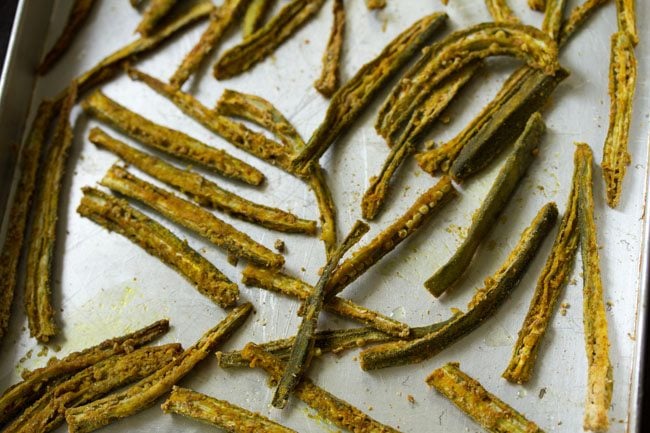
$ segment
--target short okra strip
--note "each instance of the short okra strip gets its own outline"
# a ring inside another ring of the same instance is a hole
[[[146,37],[150,35],[158,24],[171,10],[177,2],[177,0],[151,0],[141,19],[141,20],[136,29],[137,32]]]
[[[421,337],[408,341],[398,341],[375,346],[361,352],[360,359],[362,369],[371,370],[421,362],[437,354],[477,328],[486,320],[493,316],[501,305],[518,285],[542,243],[554,225],[557,217],[557,208],[554,203],[549,203],[540,210],[530,225],[522,234],[517,244],[500,268],[491,276],[485,279],[484,287],[476,291],[472,299],[468,304],[468,310],[453,317],[444,326]]]
[[[263,24],[264,19],[268,11],[274,2],[274,0],[250,0],[243,17],[242,24],[242,32],[244,39],[256,32]]]
[[[222,188],[213,182],[192,171],[180,169],[154,156],[138,150],[122,142],[111,137],[99,128],[94,128],[90,131],[89,140],[99,147],[110,151],[127,163],[182,192],[198,204],[211,208],[217,209],[239,219],[274,230],[282,232],[316,234],[316,222],[302,219],[285,211],[252,202]]]
[[[639,42],[638,29],[637,29],[635,5],[635,0],[616,0],[617,19],[618,25],[618,31],[627,33],[631,43],[635,45]]]
[[[489,12],[495,22],[500,23],[519,23],[520,21],[514,13],[508,4],[506,0],[485,0],[486,5]]]
[[[587,387],[583,428],[595,432],[606,432],[609,426],[608,410],[611,404],[613,387],[613,367],[609,357],[609,349],[608,326],[600,268],[599,250],[594,215],[593,186],[593,156],[590,147],[583,143],[578,143],[575,152],[575,163],[578,180],[578,223],[583,265],[583,315],[585,346],[588,364],[587,375]]]
[[[153,209],[168,219],[191,230],[236,257],[254,262],[262,266],[274,268],[281,267],[284,263],[284,258],[258,243],[251,238],[197,205],[182,199],[135,176],[122,167],[113,165],[102,179],[101,184],[127,197],[137,200]]]
[[[354,433],[372,432],[377,433],[398,433],[398,431],[375,420],[358,409],[314,384],[309,378],[304,378],[294,391],[295,396],[312,408],[321,416],[341,428]],[[272,381],[277,382],[282,375],[284,368],[282,363],[274,356],[265,352],[250,342],[243,350],[244,359],[248,361],[251,368],[258,367],[264,369]]]
[[[445,291],[450,290],[468,268],[480,244],[495,224],[497,219],[508,203],[535,156],[535,152],[545,130],[545,125],[540,114],[536,112],[529,120],[525,129],[517,141],[513,151],[500,170],[483,202],[474,215],[466,237],[460,246],[448,261],[441,267],[425,282],[425,287],[436,297],[440,297]]]
[[[191,347],[187,349],[172,361],[151,375],[143,379],[125,390],[85,405],[67,410],[65,415],[70,433],[86,433],[100,428],[116,421],[137,413],[155,403],[157,399],[171,390],[174,385],[191,371],[197,364],[208,356],[229,338],[231,334],[241,327],[254,308],[249,302],[233,309],[224,320],[208,331]]]
[[[324,4],[324,0],[291,0],[291,2],[284,6],[268,23],[245,39],[242,43],[230,49],[223,54],[214,66],[214,77],[220,80],[238,75],[250,69],[257,63],[263,60],[273,53],[276,49],[314,16]]]
[[[259,170],[219,149],[210,146],[195,139],[184,133],[157,124],[124,107],[106,96],[100,91],[95,91],[83,100],[81,104],[85,111],[89,114],[127,134],[133,138],[146,145],[167,153],[180,159],[199,164],[221,175],[242,181],[252,185],[260,185],[264,180],[264,176]]]
[[[314,85],[317,90],[326,97],[330,98],[336,91],[339,87],[340,81],[340,66],[344,39],[346,15],[343,0],[334,0],[333,5],[333,21],[332,28],[326,49],[322,61],[322,67],[321,74]]]
[[[536,424],[489,392],[477,381],[461,371],[458,363],[449,363],[435,370],[426,379],[427,384],[435,389],[441,394],[447,398],[463,412],[474,420],[489,432],[494,433],[544,433]]]
[[[254,413],[226,401],[217,399],[185,388],[174,386],[168,399],[162,404],[161,409],[166,413],[172,413],[182,415],[189,418],[206,423],[233,433],[296,433],[295,431],[274,422],[258,413]]]
[[[559,40],[566,6],[566,0],[547,0],[544,18],[542,26],[542,31],[546,32],[553,40]]]
[[[222,307],[227,308],[236,304],[239,294],[238,286],[231,281],[211,263],[170,231],[158,223],[132,207],[124,200],[90,187],[83,188],[84,195],[77,210],[80,215],[87,218],[109,230],[121,234],[152,255],[174,269],[196,287],[198,291]]]

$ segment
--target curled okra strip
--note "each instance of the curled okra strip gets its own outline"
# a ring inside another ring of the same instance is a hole
[[[171,10],[177,2],[177,0],[151,0],[149,6],[145,11],[140,22],[135,31],[145,37],[150,35],[158,24]]]
[[[446,325],[421,337],[408,341],[398,341],[372,347],[361,352],[360,357],[362,370],[371,370],[420,362],[435,355],[477,328],[487,319],[491,317],[517,286],[545,238],[552,228],[557,217],[557,208],[554,203],[549,203],[540,210],[530,225],[522,234],[517,244],[499,270],[493,275],[485,279],[484,287],[476,291],[468,306],[467,312],[455,315]]]
[[[372,10],[377,9],[384,9],[387,3],[387,0],[366,0],[366,4],[368,9]]]
[[[458,249],[446,263],[436,271],[436,273],[425,282],[425,286],[435,297],[439,297],[447,290],[453,287],[469,266],[480,244],[493,226],[510,199],[533,160],[542,135],[545,130],[545,125],[540,114],[536,112],[529,120],[524,131],[519,138],[512,153],[508,158],[495,179],[493,184],[483,202],[473,217],[466,238]]]
[[[507,3],[507,0],[485,0],[486,5],[489,12],[495,22],[500,23],[520,23],[520,21]]]
[[[531,9],[542,12],[545,11],[546,5],[547,0],[528,0],[528,4]]]
[[[258,30],[263,24],[264,19],[268,11],[274,2],[274,0],[251,0],[248,5],[245,12],[242,23],[242,31],[244,39],[246,39]]]
[[[119,199],[96,189],[89,187],[83,188],[84,195],[77,210],[78,213],[111,231],[121,234],[180,273],[203,294],[222,307],[227,308],[236,304],[239,294],[238,286],[232,282],[211,263],[170,231],[155,221],[130,206],[125,200]]]
[[[542,28],[542,31],[546,32],[552,39],[559,40],[561,30],[566,6],[566,0],[547,0]]]
[[[240,44],[226,51],[217,62],[214,67],[214,77],[220,80],[238,75],[246,71],[270,55],[318,12],[324,3],[324,0],[293,0],[285,6],[265,25],[247,38]]]
[[[346,15],[343,0],[334,0],[333,5],[333,22],[330,36],[322,62],[323,64],[321,74],[314,85],[320,93],[329,98],[335,93],[339,86],[340,78],[340,65],[344,39]]]
[[[85,433],[93,431],[118,420],[137,413],[151,405],[160,397],[170,391],[174,385],[192,370],[196,364],[205,358],[228,339],[232,333],[242,325],[253,309],[249,302],[233,309],[226,318],[213,328],[208,331],[191,347],[186,350],[164,367],[125,390],[85,405],[67,410],[65,416],[70,433]]]
[[[626,32],[631,42],[635,46],[639,41],[639,39],[636,21],[635,0],[616,0],[618,28],[619,32]]]

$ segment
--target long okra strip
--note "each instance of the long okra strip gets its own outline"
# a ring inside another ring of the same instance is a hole
[[[337,245],[337,239],[338,235],[337,231],[336,210],[332,195],[325,176],[325,172],[319,164],[312,163],[309,170],[310,174],[308,180],[310,186],[314,193],[319,211],[321,224],[321,230],[320,239],[324,242],[327,258],[332,254]]]
[[[157,399],[171,390],[174,385],[191,371],[194,367],[228,339],[232,333],[242,325],[253,309],[251,303],[245,303],[232,310],[225,319],[216,326],[205,333],[195,344],[162,368],[129,388],[123,391],[85,405],[67,410],[65,416],[70,433],[86,433],[137,413],[152,405]]]
[[[559,40],[561,30],[564,17],[564,13],[566,6],[566,0],[547,0],[544,18],[542,26],[542,31],[546,32],[553,40]]]
[[[241,43],[225,52],[217,62],[213,70],[215,78],[221,80],[238,75],[250,69],[257,63],[263,60],[273,53],[279,46],[289,38],[318,12],[324,3],[324,0],[293,0],[285,6],[265,25],[247,38]]]
[[[489,12],[495,22],[500,23],[520,23],[520,21],[514,13],[508,4],[506,0],[485,0],[486,5]]]
[[[499,270],[485,280],[484,287],[478,290],[468,304],[467,312],[455,315],[445,326],[422,337],[407,341],[398,341],[375,346],[363,351],[360,355],[361,366],[365,371],[420,362],[435,355],[479,327],[486,319],[490,318],[518,285],[546,236],[552,228],[557,217],[557,206],[553,203],[549,203],[540,210],[530,225],[522,234],[517,244]]]
[[[167,153],[180,159],[199,164],[221,175],[243,181],[252,185],[260,185],[264,180],[264,176],[259,170],[219,149],[207,145],[195,139],[184,133],[157,124],[126,108],[104,95],[101,91],[97,90],[83,100],[81,105],[87,113],[127,134],[133,138],[146,145]]]
[[[111,137],[99,128],[94,128],[90,131],[89,140],[99,147],[111,151],[126,162],[153,177],[181,191],[194,201],[203,206],[218,209],[236,218],[271,229],[284,232],[316,234],[316,222],[300,219],[291,213],[252,202],[220,187],[213,182],[194,172],[177,168],[161,159],[138,150],[122,142]]]
[[[494,433],[544,433],[536,424],[489,392],[477,381],[461,371],[458,363],[449,363],[435,370],[426,379],[427,384],[435,389],[453,403],[463,412],[474,420],[489,432]]]
[[[322,61],[322,67],[321,74],[314,84],[315,88],[326,97],[330,98],[336,91],[339,87],[340,81],[340,66],[344,39],[346,15],[343,0],[334,0],[333,5],[333,21],[332,28],[326,49]]]
[[[387,5],[387,0],[366,0],[366,2],[367,8],[371,10],[382,9]]]
[[[46,343],[57,334],[58,330],[54,320],[54,309],[52,305],[52,273],[54,261],[61,186],[73,140],[73,130],[69,118],[77,96],[77,86],[73,82],[61,107],[52,140],[44,162],[43,172],[39,174],[38,189],[32,215],[33,219],[27,249],[24,302],[30,333],[39,343]]]
[[[262,266],[274,268],[283,266],[284,258],[255,241],[246,234],[238,230],[197,205],[182,199],[135,176],[122,167],[113,164],[100,183],[114,191],[145,204],[170,220],[191,230],[236,257],[251,261]]]
[[[593,182],[593,156],[590,147],[583,143],[578,143],[575,152],[575,164],[578,175],[578,223],[583,265],[583,315],[585,346],[588,365],[587,376],[588,374],[583,429],[597,432],[606,432],[609,426],[608,410],[611,403],[613,387],[613,367],[609,357],[609,347],[608,328],[600,268],[599,250],[594,215],[594,207],[592,186]]]
[[[180,344],[169,344],[164,346],[145,347],[123,355],[115,355],[83,370],[47,391],[35,404],[30,407],[18,418],[3,430],[3,433],[31,433],[35,432],[46,433],[58,428],[64,421],[66,409],[88,403],[116,389],[147,377],[170,362],[183,351]]]
[[[250,36],[263,26],[264,19],[268,11],[274,2],[274,0],[251,0],[248,5],[244,14],[242,22],[242,34],[244,39]]]
[[[40,164],[40,159],[48,128],[55,113],[52,101],[43,100],[40,104],[20,154],[18,165],[20,171],[18,184],[10,207],[6,234],[0,255],[0,344],[8,328],[17,280],[17,273],[26,232],[27,222],[29,215],[33,196],[36,186],[38,169]]]
[[[185,388],[174,386],[168,399],[162,404],[161,409],[166,413],[173,413],[206,423],[233,433],[296,433],[295,431],[274,422],[258,413],[254,413],[223,400],[219,400]]]
[[[289,396],[299,383],[310,367],[312,351],[315,343],[315,334],[318,321],[325,299],[325,288],[344,254],[369,231],[369,226],[357,219],[347,237],[328,259],[322,274],[313,290],[309,293],[303,305],[303,317],[297,332],[288,362],[276,389],[272,402],[273,407],[282,409],[286,406]]]
[[[227,308],[236,304],[239,294],[238,286],[232,282],[215,266],[166,228],[129,205],[125,200],[117,198],[91,187],[83,188],[84,195],[77,210],[80,215],[89,219],[109,230],[121,234],[155,257],[174,269],[196,287],[198,291],[222,307]]]
[[[321,416],[339,427],[354,433],[372,432],[377,433],[398,433],[398,431],[373,419],[355,407],[331,394],[313,383],[309,378],[304,378],[294,391],[294,395],[316,411]],[[261,367],[266,371],[272,381],[278,381],[283,373],[283,364],[275,357],[265,352],[250,342],[243,350],[243,356],[249,363],[250,367]]]
[[[50,49],[40,64],[37,68],[37,72],[41,75],[45,75],[58,61],[65,53],[73,41],[78,32],[85,22],[96,1],[97,0],[75,0],[73,4],[65,26],[55,43]]]
[[[540,114],[536,112],[529,120],[524,131],[516,142],[514,150],[508,158],[495,179],[487,195],[473,217],[466,238],[450,259],[431,276],[425,283],[425,287],[437,298],[454,285],[465,272],[469,266],[480,244],[490,230],[494,226],[497,219],[506,206],[533,160],[542,135],[545,130],[545,125]]]
[[[340,134],[344,132],[361,114],[364,109],[369,105],[373,98],[385,85],[430,39],[445,21],[448,16],[443,13],[434,13],[417,21],[388,44],[377,57],[360,68],[354,76],[333,95],[323,121],[313,134],[304,150],[292,160],[292,165],[296,172],[305,172],[312,161],[317,161]]]
[[[158,24],[171,10],[177,2],[177,0],[150,0],[150,4],[144,12],[140,22],[135,31],[145,37],[150,35]]]
[[[603,150],[602,170],[606,186],[606,193],[608,205],[613,208],[617,206],[620,200],[623,179],[631,159],[628,149],[629,133],[632,117],[632,109],[636,85],[637,73],[637,63],[631,38],[627,32],[620,31],[612,35],[611,46],[609,81],[610,110],[608,131]]]
[[[635,0],[616,0],[618,28],[619,32],[626,32],[631,42],[634,46],[639,42],[638,29],[637,29],[635,5]]]
[[[0,425],[4,424],[10,420],[17,414],[45,393],[48,387],[58,379],[68,376],[97,363],[112,356],[129,352],[158,338],[169,330],[169,321],[161,320],[124,336],[108,339],[97,345],[78,352],[74,352],[61,359],[54,358],[50,359],[46,366],[35,370],[23,373],[23,381],[16,384],[7,389],[0,397]]]

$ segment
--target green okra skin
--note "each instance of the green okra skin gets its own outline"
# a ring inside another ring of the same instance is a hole
[[[477,328],[486,320],[493,316],[501,305],[518,285],[542,243],[555,224],[558,209],[554,203],[549,203],[540,210],[530,225],[522,234],[517,244],[504,263],[496,273],[486,279],[484,287],[478,290],[469,303],[467,312],[456,315],[444,326],[422,337],[407,341],[396,341],[372,347],[361,352],[360,361],[363,370],[372,370],[421,362],[437,354]]]
[[[447,15],[443,13],[434,13],[417,21],[388,44],[375,59],[361,67],[357,73],[333,95],[323,121],[310,139],[305,149],[293,159],[292,166],[295,172],[305,172],[312,161],[317,161],[337,138],[355,122],[374,97],[385,85],[432,37],[446,21]]]
[[[534,158],[535,153],[545,129],[545,125],[540,114],[536,112],[529,120],[524,131],[515,144],[514,150],[508,158],[495,179],[491,188],[483,202],[474,215],[466,237],[460,246],[448,261],[433,274],[425,283],[426,289],[437,298],[454,285],[469,267],[479,245],[495,224],[497,219],[509,201]]]
[[[559,40],[564,16],[564,12],[566,8],[566,0],[546,0],[546,4],[544,18],[542,26],[542,31],[546,32],[553,40]]]
[[[141,21],[135,31],[146,37],[150,35],[158,24],[171,10],[177,2],[177,0],[150,0],[150,4],[143,14]]]
[[[500,23],[519,23],[520,21],[514,13],[508,4],[506,0],[485,0],[486,5],[489,12],[495,22]]]
[[[251,0],[248,5],[244,14],[242,22],[242,34],[245,39],[255,33],[259,28],[263,26],[263,22],[268,11],[273,4],[275,0]]]

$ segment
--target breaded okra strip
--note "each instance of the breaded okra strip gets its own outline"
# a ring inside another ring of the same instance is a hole
[[[238,286],[229,280],[219,269],[166,228],[129,205],[126,201],[115,197],[91,187],[83,187],[84,194],[77,211],[82,216],[88,218],[105,228],[126,237],[134,243],[175,270],[196,287],[198,291],[223,308],[227,308],[236,304],[239,294]]]
[[[47,433],[59,427],[64,421],[65,409],[85,404],[102,397],[113,390],[142,379],[152,374],[170,362],[183,351],[180,344],[170,344],[162,346],[145,347],[123,355],[115,355],[83,370],[66,380],[49,389],[41,399],[30,407],[18,418],[3,430],[3,433]]]
[[[171,390],[174,385],[191,371],[200,361],[204,359],[229,338],[231,334],[242,325],[253,309],[251,303],[245,303],[233,309],[223,321],[208,331],[191,347],[187,349],[172,361],[151,375],[125,390],[85,405],[67,410],[65,416],[68,427],[70,433],[84,433],[93,431],[116,421],[137,413],[155,403],[157,399]]]
[[[489,392],[477,381],[461,371],[459,363],[447,363],[446,365],[433,371],[426,381],[429,386],[433,387],[440,393],[447,398],[463,412],[474,420],[489,432],[494,433],[544,433],[534,422],[528,420],[520,413]]]
[[[221,175],[242,181],[252,185],[260,185],[264,180],[264,176],[259,170],[219,149],[207,145],[195,139],[184,133],[157,124],[124,107],[97,90],[92,93],[82,101],[81,105],[87,113],[112,126],[144,144],[167,153],[180,159],[199,164]]]
[[[430,40],[433,35],[446,20],[447,15],[443,13],[434,13],[417,21],[388,44],[376,58],[362,66],[356,74],[333,95],[323,121],[310,139],[305,149],[292,160],[293,171],[305,173],[312,161],[317,161],[342,132],[348,129],[370,103],[377,92],[384,88],[385,84]]]
[[[102,179],[101,184],[121,194],[145,204],[170,220],[189,229],[238,258],[251,261],[262,266],[274,268],[283,266],[284,258],[255,241],[246,234],[238,230],[197,205],[182,199],[135,176],[120,166],[113,165]]]
[[[520,21],[514,13],[508,4],[506,0],[485,0],[485,3],[490,14],[495,22],[500,23],[514,23],[512,24],[520,23]]]
[[[171,10],[177,2],[177,0],[150,0],[149,5],[143,14],[141,20],[135,31],[145,37],[150,36],[157,25]]]
[[[39,175],[38,189],[34,203],[32,224],[27,247],[27,257],[24,302],[30,333],[40,343],[46,343],[58,333],[54,318],[54,309],[52,305],[52,273],[57,233],[57,224],[59,209],[60,191],[68,159],[68,155],[73,141],[73,130],[69,118],[77,96],[77,86],[73,82],[59,112],[59,118],[44,163],[43,171]]]
[[[22,249],[26,233],[27,222],[35,189],[40,159],[48,128],[55,113],[52,101],[44,100],[40,104],[20,154],[18,165],[20,171],[18,183],[9,212],[6,235],[0,256],[0,344],[8,328],[17,280],[17,273]]]
[[[244,40],[250,36],[263,26],[264,19],[268,11],[274,2],[274,0],[251,0],[246,9],[242,22],[242,33]]]
[[[372,10],[379,9],[384,9],[387,4],[387,0],[366,0],[366,4],[368,9]]]
[[[333,5],[333,21],[332,28],[326,49],[322,61],[322,67],[321,74],[314,84],[315,88],[328,99],[334,94],[339,87],[340,81],[340,66],[344,39],[346,15],[343,0],[334,0]]]
[[[86,20],[96,1],[97,0],[75,0],[73,4],[64,28],[56,41],[37,68],[37,72],[41,75],[45,75],[58,61],[65,53],[73,41],[75,37]]]
[[[477,328],[486,320],[490,318],[518,285],[542,243],[554,225],[557,217],[557,206],[553,203],[549,203],[540,210],[530,225],[522,234],[517,244],[504,263],[496,273],[485,279],[484,287],[476,291],[468,306],[467,312],[455,315],[446,325],[422,337],[407,341],[398,341],[375,346],[361,352],[360,361],[362,369],[371,370],[401,365],[418,363],[435,355]]]
[[[89,140],[99,147],[111,151],[127,163],[186,194],[189,198],[203,206],[218,209],[236,218],[271,229],[284,232],[316,234],[316,222],[300,219],[291,213],[252,202],[220,187],[213,182],[194,172],[177,168],[161,159],[138,150],[122,142],[111,137],[99,128],[94,128],[90,131]]]
[[[542,31],[546,32],[553,40],[559,40],[566,6],[566,0],[547,0],[542,28]]]
[[[43,395],[50,385],[59,379],[75,373],[112,356],[129,352],[158,338],[169,330],[169,321],[162,320],[124,336],[109,339],[97,345],[78,352],[71,353],[62,359],[51,358],[45,367],[23,373],[23,381],[16,384],[7,389],[0,397],[0,425],[4,424],[10,420],[17,414]]]
[[[263,60],[270,55],[284,42],[313,17],[321,8],[325,0],[291,0],[291,2],[284,6],[268,23],[245,39],[242,43],[226,51],[216,63],[213,70],[215,78],[221,80],[238,75],[250,69],[257,63]]]
[[[398,431],[373,419],[355,407],[331,394],[313,383],[309,378],[304,378],[294,391],[295,396],[315,410],[321,416],[339,427],[354,433],[372,432],[377,433],[398,433]],[[250,367],[262,367],[274,382],[278,381],[282,375],[284,369],[282,363],[274,356],[265,352],[250,342],[243,350],[243,356],[249,363]]]
[[[590,147],[584,143],[577,143],[575,154],[575,163],[578,180],[578,221],[583,267],[583,314],[585,347],[588,365],[587,390],[583,428],[595,432],[606,432],[609,426],[608,411],[611,403],[613,386],[613,368],[609,356],[609,344],[606,313],[600,268],[599,252],[594,214],[594,207],[592,186],[593,182],[593,156]]]
[[[616,0],[618,28],[619,32],[623,32],[627,33],[631,43],[636,46],[639,41],[639,39],[636,21],[635,0]]]
[[[611,46],[609,81],[610,110],[608,131],[603,150],[602,168],[603,176],[605,180],[607,201],[610,207],[615,208],[619,203],[622,190],[622,185],[626,170],[631,161],[628,151],[629,133],[632,116],[632,112],[637,76],[637,63],[631,38],[625,31],[620,31],[612,35]]]
[[[428,291],[436,297],[441,296],[444,292],[453,287],[458,280],[467,270],[480,244],[495,224],[497,219],[508,203],[535,156],[541,137],[545,130],[545,125],[540,114],[536,112],[528,121],[526,128],[518,140],[512,153],[508,158],[499,172],[483,202],[474,215],[466,237],[460,246],[444,265],[439,268],[424,284]]]

